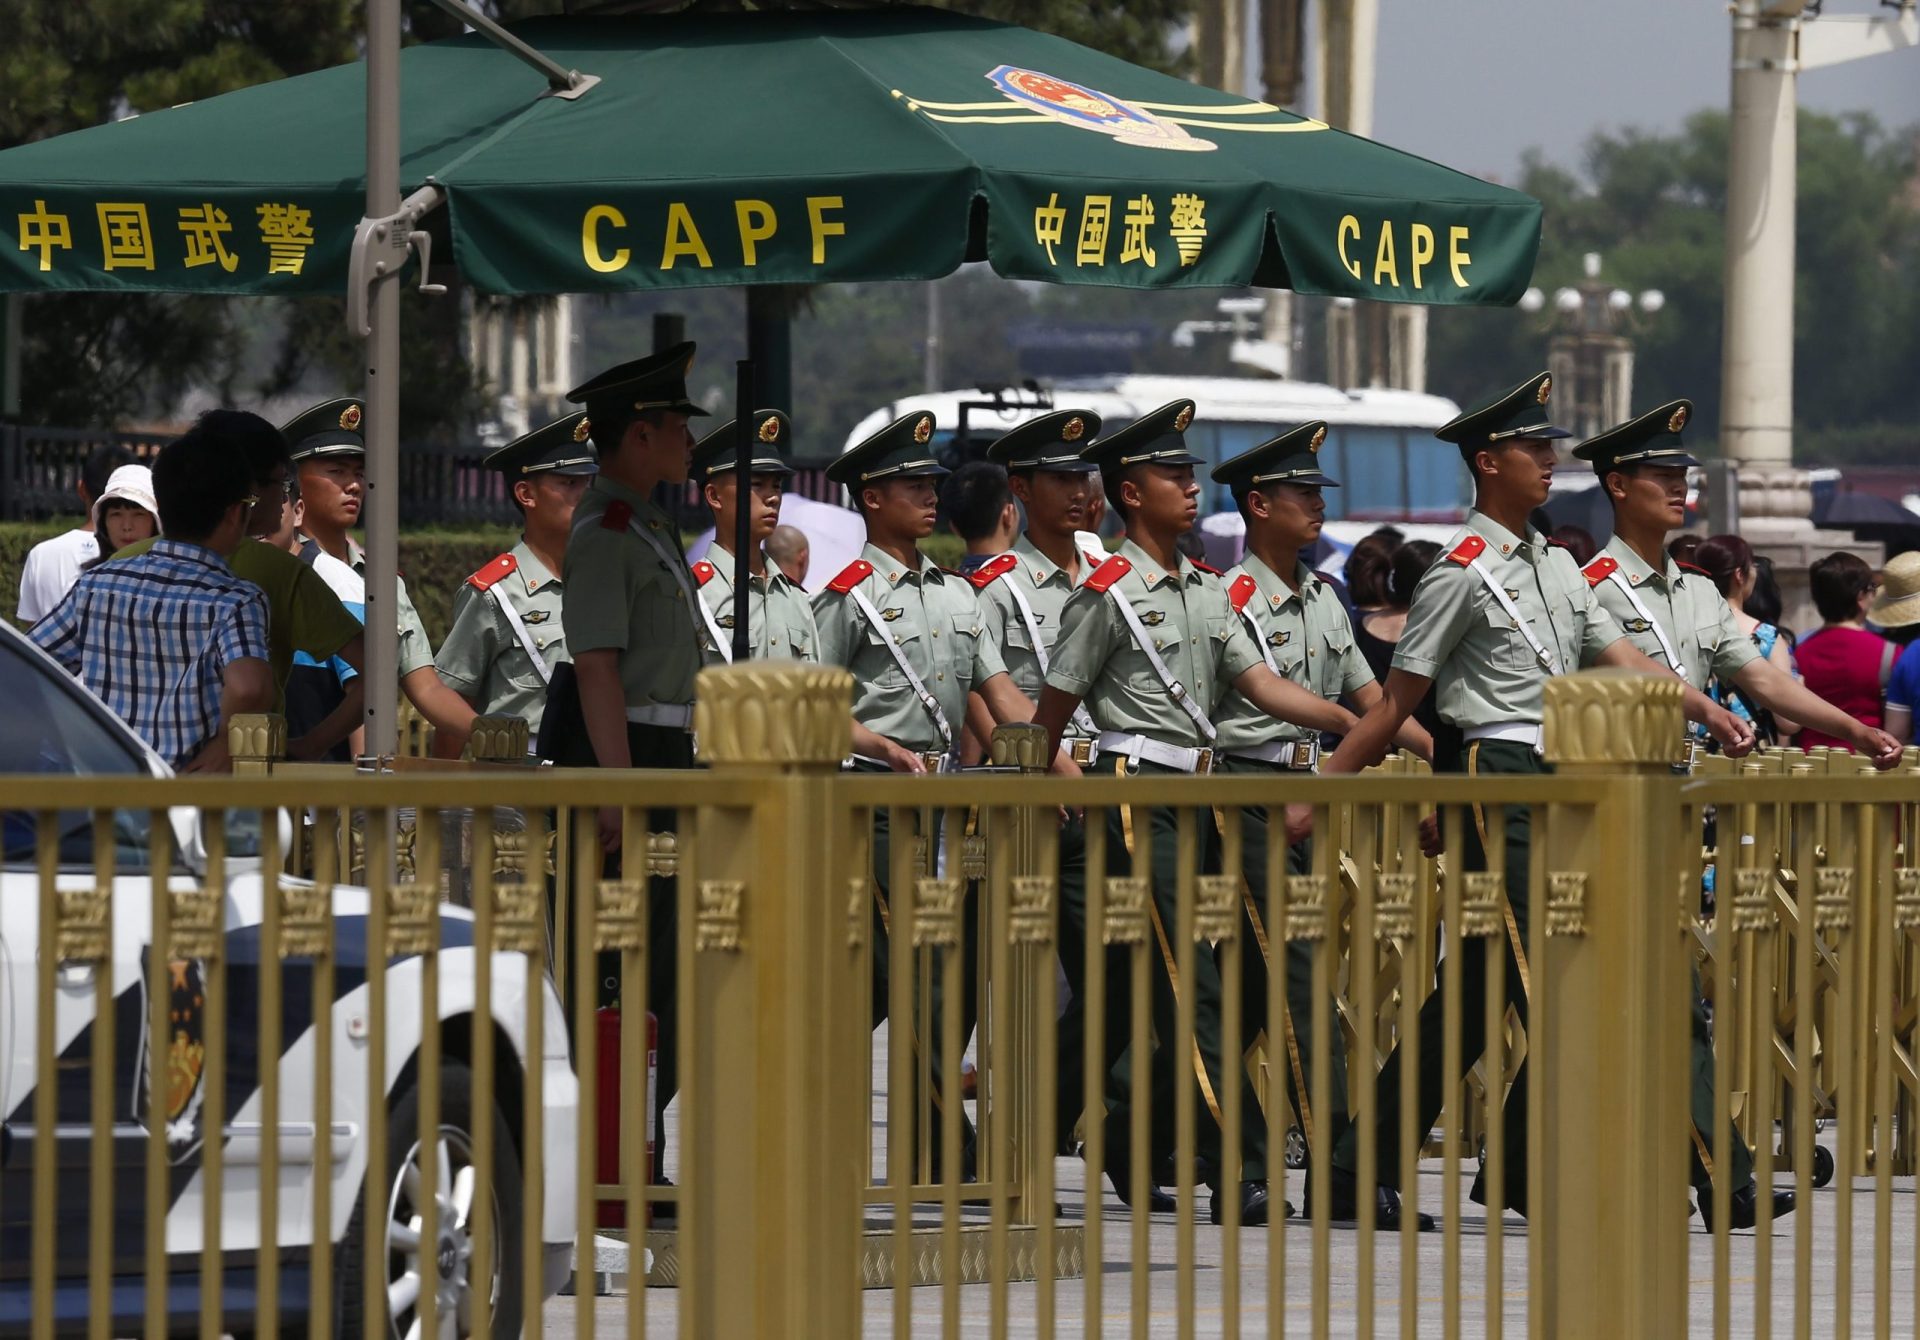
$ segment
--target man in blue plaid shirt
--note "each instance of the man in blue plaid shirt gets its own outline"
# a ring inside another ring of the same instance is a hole
[[[235,714],[271,711],[275,700],[268,656],[266,597],[258,587],[234,575],[226,561],[243,542],[252,505],[250,463],[239,442],[198,427],[164,448],[153,462],[152,476],[163,536],[143,555],[100,565],[82,573],[64,601],[30,630],[31,638],[96,693],[173,767],[183,772],[224,771],[230,767],[226,727]]]

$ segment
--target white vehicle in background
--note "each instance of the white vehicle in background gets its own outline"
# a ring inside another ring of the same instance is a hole
[[[225,1001],[209,1000],[203,963],[181,958],[157,981],[148,966],[153,886],[146,810],[112,812],[113,901],[107,962],[114,1002],[111,1129],[97,1131],[90,1120],[96,991],[93,966],[63,965],[54,981],[54,1074],[37,1073],[41,833],[34,813],[0,810],[0,1337],[24,1333],[41,1320],[61,1334],[87,1329],[92,1217],[107,1210],[91,1196],[90,1162],[96,1138],[112,1142],[112,1335],[141,1334],[145,1301],[146,1168],[154,1066],[166,1076],[168,1327],[182,1333],[200,1322],[205,1143],[220,1140],[223,1328],[238,1336],[254,1335],[261,1181],[260,965],[273,948],[262,944],[264,882],[246,811],[233,813],[222,895]],[[543,1036],[527,1037],[526,959],[498,953],[492,963],[493,1104],[480,1113],[472,1075],[476,965],[471,912],[442,905],[436,1022],[443,1042],[435,1185],[420,1177],[418,1052],[423,1035],[422,959],[398,954],[387,964],[386,1075],[379,1091],[369,1092],[368,892],[339,885],[333,890],[334,998],[315,1019],[313,959],[297,955],[284,959],[279,1075],[281,1321],[288,1333],[302,1333],[309,1303],[313,1229],[315,1044],[319,1027],[331,1033],[330,1198],[335,1334],[360,1337],[367,1197],[384,1206],[390,1335],[420,1335],[419,1297],[434,1288],[443,1337],[468,1333],[472,1304],[475,1130],[492,1125],[494,1333],[511,1336],[569,1276],[576,1223],[574,1178],[547,1175],[543,1205],[524,1204],[521,1171],[531,1156],[554,1170],[572,1166],[579,1096],[562,1008],[550,981],[543,981]],[[12,627],[0,621],[0,776],[170,777],[168,767],[103,703]],[[60,813],[53,829],[59,891],[95,888],[92,815]],[[53,1084],[54,1222],[33,1222],[35,1164],[46,1151],[35,1127],[36,1094]],[[180,892],[196,888],[207,871],[196,811],[169,810],[176,860],[168,877]],[[221,1009],[227,1042],[222,1131],[205,1129],[206,1015]],[[35,1232],[53,1237],[54,1315],[33,1316],[30,1266]],[[536,1067],[545,1121],[542,1151],[522,1150],[521,1101]],[[368,1168],[368,1120],[376,1102],[387,1108],[389,1167]],[[147,1048],[151,994],[167,994],[173,1033],[160,1057]],[[526,1281],[519,1264],[523,1230],[540,1233],[544,1278]],[[417,1228],[426,1196],[438,1203],[439,1242],[422,1244]]]
[[[1104,433],[1115,431],[1158,406],[1183,397],[1196,401],[1196,418],[1185,434],[1190,447],[1204,458],[1202,512],[1237,515],[1227,491],[1205,479],[1210,468],[1286,430],[1317,419],[1329,423],[1329,435],[1319,454],[1324,467],[1343,486],[1326,494],[1328,522],[1453,524],[1464,519],[1469,499],[1457,452],[1437,448],[1431,433],[1459,413],[1457,404],[1440,396],[1381,389],[1343,391],[1323,384],[1273,379],[1126,375],[1060,381],[1040,394],[1012,389],[998,395],[977,388],[904,397],[874,411],[852,429],[843,451],[907,412],[932,411],[937,425],[933,445],[948,466],[980,457],[988,445],[1011,428],[1052,408],[1081,407],[1102,415]]]

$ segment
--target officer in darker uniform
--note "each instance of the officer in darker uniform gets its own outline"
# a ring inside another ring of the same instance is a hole
[[[754,659],[812,660],[817,652],[818,635],[809,598],[799,583],[789,578],[763,546],[778,525],[782,492],[793,472],[779,453],[791,439],[791,421],[780,410],[757,410],[752,417],[752,439],[756,449],[750,464],[750,531],[748,620],[750,653]],[[705,559],[692,565],[706,632],[714,654],[729,662],[733,654],[735,553],[738,517],[737,422],[731,419],[699,440],[694,449],[693,475],[715,517],[715,536]]]
[[[1109,500],[1126,525],[1126,540],[1067,600],[1036,718],[1057,746],[1082,701],[1098,729],[1095,768],[1120,775],[1212,772],[1217,731],[1211,718],[1230,683],[1261,709],[1316,729],[1345,729],[1353,715],[1271,673],[1243,623],[1234,616],[1218,573],[1182,557],[1178,541],[1194,525],[1199,487],[1184,433],[1193,421],[1194,403],[1183,399],[1161,407],[1081,452],[1101,470]],[[1171,1148],[1178,1085],[1197,1082],[1205,1100],[1198,1147],[1213,1188],[1211,1219],[1222,1223],[1228,1196],[1238,1196],[1243,1224],[1264,1224],[1274,1215],[1267,1188],[1265,1128],[1251,1085],[1242,1085],[1241,1186],[1222,1185],[1221,985],[1212,955],[1196,953],[1192,982],[1178,980],[1174,935],[1177,925],[1177,817],[1174,809],[1119,807],[1109,826],[1108,867],[1123,872],[1137,856],[1136,838],[1151,831],[1150,910],[1160,963],[1152,978],[1154,1032],[1160,1041],[1152,1056],[1153,1126],[1161,1148]],[[1132,1085],[1123,1083],[1121,1100],[1108,1108],[1109,1175],[1124,1198],[1131,1159],[1155,1152],[1132,1150],[1126,1106]],[[1210,810],[1200,817],[1201,870],[1219,870],[1218,833]],[[1176,993],[1193,992],[1194,1036],[1190,1043],[1177,1038]]]
[[[1636,650],[1592,592],[1570,555],[1527,525],[1530,513],[1545,502],[1555,462],[1553,441],[1569,435],[1550,421],[1551,377],[1541,374],[1443,426],[1435,436],[1458,447],[1473,478],[1476,502],[1463,531],[1417,586],[1383,695],[1321,768],[1326,775],[1351,774],[1373,764],[1433,684],[1445,730],[1434,742],[1435,772],[1540,775],[1549,771],[1541,752],[1543,690],[1548,677],[1598,663],[1660,675],[1665,670]],[[1524,1019],[1527,999],[1531,809],[1505,806],[1503,830],[1490,833],[1478,808],[1466,835],[1465,870],[1503,870],[1506,998]],[[1430,1129],[1460,1076],[1444,1074],[1443,992],[1434,991],[1420,1013],[1417,1131]],[[1396,1049],[1378,1076],[1375,1138],[1380,1184],[1400,1187],[1401,1053]],[[1526,1121],[1527,1085],[1524,1062],[1505,1103],[1505,1194],[1508,1207],[1527,1213]],[[1751,731],[1730,714],[1689,688],[1684,708],[1737,754],[1752,748]],[[1485,958],[1471,949],[1441,966],[1460,973],[1462,1002],[1484,998]],[[1471,1066],[1486,1047],[1484,1010],[1462,1010],[1460,1059]],[[1358,1167],[1357,1132],[1352,1127],[1333,1152],[1333,1166],[1351,1175]],[[1471,1196],[1484,1204],[1483,1186],[1477,1178]]]
[[[705,651],[694,581],[672,518],[651,500],[659,484],[684,485],[691,465],[690,419],[707,413],[688,398],[685,381],[696,347],[688,341],[658,354],[615,367],[568,393],[568,400],[585,404],[601,469],[577,508],[563,566],[570,584],[562,621],[572,666],[561,666],[552,679],[538,753],[562,766],[691,769],[695,760],[691,733],[695,679]],[[677,913],[675,879],[659,875],[650,880],[648,947],[651,1009],[658,1019],[656,1119],[677,1090]],[[611,876],[622,863],[635,876],[644,868],[645,852],[622,852],[622,811],[603,806],[597,826]],[[600,967],[602,1004],[618,998],[618,958],[607,954]],[[671,832],[676,822],[671,809],[649,813],[649,832]],[[655,1143],[656,1178],[663,1167],[664,1140]]]
[[[597,468],[587,416],[578,412],[528,433],[487,456],[484,464],[504,474],[510,495],[524,522],[520,541],[471,575],[455,597],[451,626],[434,662],[441,678],[480,715],[519,716],[537,738],[553,668],[567,660],[563,623],[562,565],[575,510]]]
[[[1318,454],[1329,428],[1316,420],[1266,441],[1213,469],[1212,480],[1228,486],[1246,525],[1247,553],[1242,563],[1225,574],[1230,604],[1255,640],[1269,670],[1327,700],[1344,700],[1364,713],[1382,693],[1356,644],[1350,619],[1333,588],[1316,575],[1302,557],[1318,540],[1326,508],[1322,490],[1339,484],[1322,470]],[[1286,994],[1281,1037],[1266,1039],[1271,1071],[1283,1076],[1308,1142],[1336,1141],[1348,1125],[1347,1076],[1340,1024],[1332,1025],[1328,1110],[1315,1112],[1309,1100],[1314,1058],[1312,969],[1315,945],[1305,940],[1271,943],[1265,920],[1269,832],[1266,806],[1245,806],[1240,813],[1243,927],[1252,951],[1243,956],[1243,1036],[1250,1038],[1268,1025],[1269,963],[1278,954],[1286,958]],[[1320,737],[1300,725],[1275,719],[1236,693],[1230,693],[1219,714],[1217,771],[1277,777],[1317,771]],[[1329,1201],[1332,1220],[1353,1220],[1358,1212],[1354,1179],[1335,1168]],[[1381,1186],[1376,1193],[1376,1226],[1397,1228],[1401,1209],[1395,1191]],[[1287,868],[1294,876],[1312,873],[1311,843],[1304,839],[1288,847]],[[1433,745],[1422,727],[1409,720],[1402,728],[1399,742],[1428,759]]]

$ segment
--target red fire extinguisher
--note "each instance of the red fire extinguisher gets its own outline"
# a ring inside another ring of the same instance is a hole
[[[621,1087],[621,1011],[616,1007],[603,1007],[597,1011],[597,1151],[596,1180],[602,1185],[618,1185],[621,1178],[621,1117],[623,1097]],[[656,1140],[655,1119],[658,1031],[656,1015],[646,1013],[645,1156],[636,1172],[645,1184],[650,1184]],[[596,1221],[601,1228],[623,1228],[627,1225],[625,1197],[600,1200]],[[647,1219],[650,1226],[653,1213],[649,1205]]]

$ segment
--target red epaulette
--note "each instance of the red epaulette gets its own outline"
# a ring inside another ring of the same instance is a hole
[[[984,589],[1000,577],[1013,570],[1018,565],[1018,559],[1011,553],[1003,553],[991,559],[969,575],[968,579],[976,588]]]
[[[1683,571],[1710,578],[1711,574],[1707,570],[1692,563],[1683,561],[1677,561],[1677,566]]]
[[[1224,575],[1220,570],[1210,566],[1204,562],[1196,559],[1190,559],[1189,562],[1196,568],[1203,572],[1216,576],[1222,576]]]
[[[1609,578],[1619,569],[1617,561],[1608,556],[1601,555],[1582,570],[1591,587],[1596,587]]]
[[[1104,593],[1116,582],[1131,570],[1131,564],[1124,558],[1117,555],[1108,559],[1094,571],[1085,584],[1089,588],[1097,592]]]
[[[1246,604],[1257,590],[1257,582],[1249,575],[1244,573],[1231,583],[1228,591],[1232,606],[1236,612],[1244,611]]]
[[[705,560],[701,560],[694,563],[690,568],[698,586],[702,587],[712,580],[716,574],[716,570],[713,564]]]
[[[485,591],[517,569],[517,562],[510,553],[503,553],[490,561],[467,579],[468,584],[481,591]]]
[[[1478,535],[1468,534],[1447,556],[1448,560],[1463,566],[1468,566],[1485,552],[1487,545],[1485,540]]]
[[[615,531],[627,529],[633,515],[631,505],[622,500],[615,500],[609,504],[601,519],[602,528]]]
[[[850,564],[828,584],[828,589],[843,595],[852,591],[857,585],[874,571],[870,563],[862,559],[857,559]]]

